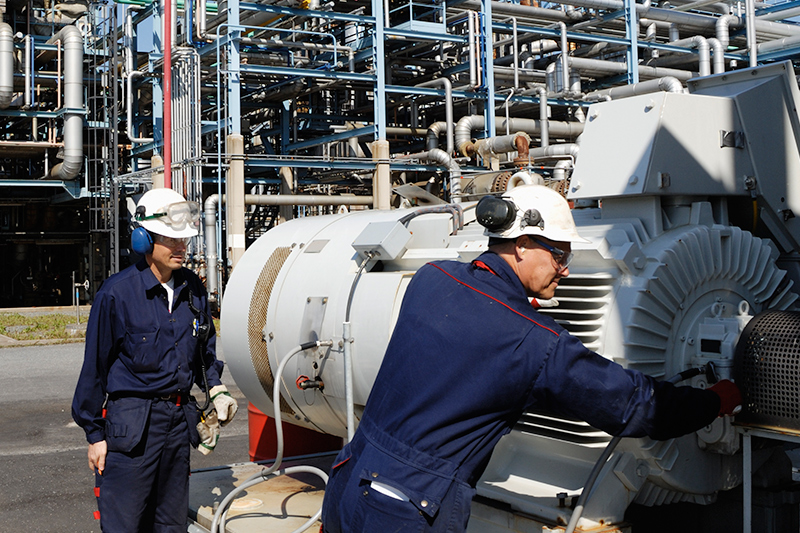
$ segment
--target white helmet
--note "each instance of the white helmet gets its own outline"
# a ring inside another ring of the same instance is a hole
[[[188,201],[179,193],[169,188],[155,188],[145,193],[140,199],[136,208],[135,221],[142,227],[149,232],[167,237],[181,238],[192,237],[199,234],[199,228],[200,206],[196,202]]]
[[[486,228],[484,234],[490,237],[506,239],[513,239],[526,234],[540,236],[555,242],[589,243],[578,234],[569,205],[562,195],[550,188],[540,185],[525,185],[513,188],[501,197],[486,196],[481,199],[476,207],[476,216],[479,223]]]

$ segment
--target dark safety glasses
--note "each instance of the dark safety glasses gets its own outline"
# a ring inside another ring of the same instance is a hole
[[[567,269],[574,256],[573,252],[566,252],[556,247],[550,245],[530,235],[527,236],[534,242],[549,251],[558,265],[558,273],[562,272]]]
[[[182,224],[186,224],[191,225],[198,221],[200,217],[200,207],[197,202],[189,201],[184,201],[171,204],[150,215],[144,217],[139,220],[161,219],[166,223],[170,225],[178,226]]]

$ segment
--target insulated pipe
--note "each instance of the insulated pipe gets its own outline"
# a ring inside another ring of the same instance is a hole
[[[680,81],[676,78],[669,76],[634,84],[626,85],[592,92],[585,95],[584,99],[588,101],[600,101],[609,98],[613,100],[661,91],[677,93],[683,92],[684,88]]]
[[[13,99],[14,54],[13,31],[11,27],[8,23],[0,22],[0,109],[7,109]]]
[[[749,66],[753,67],[757,66],[757,57],[758,53],[756,25],[758,21],[755,18],[755,13],[754,0],[746,0],[746,33],[748,48]]]
[[[586,58],[570,57],[568,59],[571,66],[580,70],[591,70],[611,74],[623,74],[627,72],[627,64],[622,62],[599,60]],[[638,65],[639,75],[652,78],[656,78],[668,76],[672,76],[682,81],[690,80],[695,75],[691,72],[675,69],[671,69]]]
[[[459,203],[461,192],[461,168],[449,154],[438,148],[434,148],[425,152],[403,155],[396,159],[417,159],[421,161],[430,161],[448,167],[450,175],[450,194],[452,203]]]
[[[465,156],[472,150],[472,129],[481,128],[485,125],[483,115],[468,115],[459,120],[455,128],[455,144],[457,152]],[[539,120],[520,118],[510,118],[507,125],[505,120],[499,121],[496,125],[496,132],[505,132],[507,128],[510,130],[524,132],[530,134],[541,134],[542,124]],[[583,123],[556,121],[548,120],[546,127],[548,131],[548,136],[552,135],[564,138],[575,138],[583,132],[584,127]]]
[[[758,47],[758,51],[764,53],[797,46],[800,42],[800,36],[796,36],[792,37],[788,37],[780,39],[759,44]]]
[[[574,19],[567,14],[559,10],[542,8],[528,5],[521,5],[507,2],[491,1],[491,9],[493,14],[507,15],[559,22],[574,22]],[[480,0],[467,0],[457,5],[467,9],[478,10],[482,10],[482,4]]]
[[[64,45],[64,116],[63,161],[53,166],[49,174],[50,179],[67,180],[74,179],[80,171],[83,160],[83,118],[82,114],[84,109],[83,94],[83,39],[79,30],[74,26],[66,26],[48,40],[49,45],[58,40]]]
[[[549,118],[547,96],[546,88],[540,87],[536,89],[539,97],[540,127],[540,143],[543,148],[549,145]]]
[[[212,194],[204,202],[205,251],[206,259],[206,282],[209,302],[214,303],[218,302],[218,292],[217,273],[218,263],[217,246],[216,223],[216,213],[220,198],[220,194]]]
[[[31,35],[26,35],[24,39],[25,40],[24,69],[24,105],[27,110],[32,106],[32,83],[33,47],[33,39]]]
[[[448,129],[448,124],[443,121],[437,121],[430,125],[427,130],[426,137],[426,149],[438,148],[439,144],[439,135],[444,131]],[[452,146],[448,151],[451,155],[453,151]],[[452,128],[452,122],[450,122],[450,128]]]
[[[454,126],[452,90],[452,83],[447,77],[438,78],[416,85],[418,87],[427,87],[439,85],[443,86],[445,90],[445,112],[446,134],[446,150],[447,154],[452,154],[454,149]]]
[[[693,47],[698,49],[699,57],[699,76],[707,76],[711,74],[710,63],[710,47],[705,37],[699,36],[694,36],[689,38],[667,43],[674,46],[681,46],[690,45]]]
[[[684,26],[710,30],[714,29],[721,17],[682,12],[671,9],[651,8],[649,0],[647,0],[642,4],[636,4],[637,14],[648,19],[674,23]],[[574,6],[618,11],[624,8],[624,2],[620,0],[554,0],[554,3],[575,5]],[[772,22],[765,20],[756,20],[754,26],[759,32],[774,33],[778,35],[790,36],[800,32],[800,26]],[[740,17],[732,16],[731,21],[735,21],[734,25],[742,28],[743,22]]]
[[[469,68],[469,74],[470,78],[469,85],[473,89],[478,86],[477,77],[476,54],[476,46],[474,38],[475,32],[475,23],[473,13],[471,11],[467,13],[468,15],[468,46]]]
[[[560,34],[561,54],[560,58],[562,67],[562,91],[568,94],[570,85],[569,80],[569,61],[568,63],[569,54],[566,23],[559,22]]]
[[[715,27],[715,31],[716,37],[720,42],[724,50],[727,49],[730,41],[730,26],[732,25],[739,26],[739,17],[732,15],[723,15],[716,20]]]
[[[579,150],[579,145],[572,143],[565,143],[561,144],[554,144],[547,147],[530,149],[530,157],[533,159],[543,159],[557,157],[568,157],[577,158]]]
[[[713,61],[713,74],[725,73],[725,64],[724,49],[720,41],[715,38],[708,38],[707,41],[711,48]]]
[[[529,143],[530,139],[527,133],[523,132],[518,132],[513,134],[497,136],[477,140],[474,144],[474,151],[478,153],[482,158],[487,159],[494,155],[508,153],[517,151],[518,147],[518,138],[522,137],[525,143]]]

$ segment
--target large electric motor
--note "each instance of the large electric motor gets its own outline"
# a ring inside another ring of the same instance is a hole
[[[715,372],[694,377],[688,385],[708,387],[711,375],[731,377],[738,338],[753,314],[768,310],[790,310],[797,299],[790,276],[778,266],[779,252],[772,239],[760,238],[731,223],[730,205],[758,205],[762,220],[784,251],[797,249],[798,218],[774,216],[781,209],[800,213],[800,194],[780,178],[800,170],[800,157],[795,140],[800,134],[795,108],[797,87],[783,64],[698,80],[691,94],[657,94],[592,105],[568,194],[582,207],[573,211],[579,233],[592,243],[575,246],[575,259],[556,293],[557,306],[543,309],[587,346],[622,365],[665,379],[689,368],[713,367]],[[264,412],[272,412],[271,393],[276,379],[282,382],[281,412],[285,421],[335,435],[346,436],[344,348],[351,348],[356,421],[365,405],[395,323],[407,285],[417,269],[428,261],[445,259],[470,261],[486,249],[487,241],[474,217],[474,202],[437,209],[377,211],[301,219],[277,226],[249,248],[232,274],[223,302],[222,339],[231,372],[248,399]],[[622,522],[628,504],[711,503],[719,492],[742,482],[738,438],[728,419],[720,419],[697,433],[661,442],[644,439],[624,439],[602,470],[579,526],[586,528]],[[509,435],[501,439],[478,486],[479,495],[549,523],[567,523],[570,512],[563,495],[577,495],[610,437],[582,422],[527,412]],[[275,375],[281,360],[299,345],[316,340],[331,341],[331,345],[303,351],[292,360],[281,376]],[[750,145],[755,142],[770,144],[770,158]],[[306,377],[320,386],[300,389],[295,383]],[[620,136],[636,149],[621,150]],[[761,102],[756,113],[747,102]],[[343,335],[345,321],[352,332]],[[564,182],[550,184],[564,190]]]

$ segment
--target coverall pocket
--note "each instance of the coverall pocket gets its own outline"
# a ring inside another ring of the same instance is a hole
[[[124,343],[124,351],[128,356],[131,362],[131,370],[135,372],[141,372],[154,371],[158,370],[161,359],[161,355],[157,349],[157,344],[159,332],[159,327],[151,327],[149,328],[135,329],[133,328],[126,332]]]
[[[109,401],[106,419],[106,439],[109,451],[124,452],[131,452],[141,440],[148,419],[151,400],[139,398],[122,398],[117,400]]]
[[[423,513],[413,502],[400,500],[375,490],[368,484],[364,484],[356,514],[360,516],[361,526],[358,531],[374,531],[384,533],[422,533],[427,525],[427,521]]]

